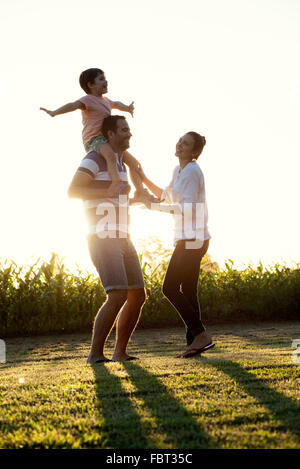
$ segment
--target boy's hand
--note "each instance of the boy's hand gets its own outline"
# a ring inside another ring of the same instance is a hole
[[[42,110],[48,114],[52,117],[53,117],[55,116],[55,112],[53,111],[48,110],[44,108],[40,107],[40,110]]]
[[[132,102],[128,107],[128,111],[132,116],[133,118],[134,108],[134,102]]]

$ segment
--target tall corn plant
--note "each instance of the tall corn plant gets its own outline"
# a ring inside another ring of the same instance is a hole
[[[70,332],[90,329],[97,310],[105,300],[106,295],[97,277],[78,268],[75,273],[71,273],[57,255],[53,254],[49,262],[38,261],[31,266],[20,267],[12,261],[0,262],[0,336],[37,334],[53,332]],[[300,269],[298,265],[293,269],[277,265],[266,269],[261,264],[256,268],[249,267],[241,272],[235,269],[232,261],[227,262],[225,268],[221,271],[207,257],[200,273],[198,291],[202,314],[202,318],[206,324],[232,321],[300,319]],[[163,249],[159,246],[145,258],[140,256],[147,297],[139,325],[143,327],[155,327],[181,325],[182,321],[174,309],[164,297],[161,291],[163,280],[171,252]]]
[[[18,268],[14,262],[9,265],[7,261],[0,267],[0,335],[43,333],[52,331],[56,332],[81,330],[90,326],[98,307],[104,300],[105,294],[99,283],[92,274],[79,271],[74,275],[67,271],[58,256],[53,254],[49,262],[37,262],[34,266]]]

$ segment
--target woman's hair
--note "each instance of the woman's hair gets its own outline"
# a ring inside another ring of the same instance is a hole
[[[82,72],[79,78],[79,82],[82,89],[88,94],[90,94],[90,90],[88,84],[89,82],[93,83],[96,77],[100,74],[104,74],[104,73],[101,69],[95,68],[91,68]]]
[[[194,140],[194,146],[193,150],[196,154],[195,159],[197,159],[200,155],[201,154],[206,143],[206,141],[205,137],[200,135],[199,133],[192,131],[188,132],[187,133],[187,134],[192,136]]]

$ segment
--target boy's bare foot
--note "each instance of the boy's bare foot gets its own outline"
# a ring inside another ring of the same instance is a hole
[[[130,185],[126,182],[122,181],[116,181],[111,183],[108,189],[107,196],[110,197],[118,197],[121,195],[128,195],[131,189]]]
[[[128,195],[131,189],[130,185],[128,183],[124,183],[120,185],[118,191],[118,195]]]

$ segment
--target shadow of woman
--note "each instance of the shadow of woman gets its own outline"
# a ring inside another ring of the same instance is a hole
[[[212,366],[226,374],[236,382],[249,395],[255,398],[259,403],[259,404],[268,409],[275,418],[280,421],[285,430],[287,430],[294,434],[295,437],[299,439],[300,435],[300,406],[296,401],[288,397],[276,390],[269,387],[260,379],[237,363],[230,360],[222,361],[209,359],[205,358],[205,364]],[[266,369],[266,366],[261,366],[261,369]],[[298,365],[294,365],[296,371]],[[253,369],[259,369],[256,365]],[[278,365],[279,370],[283,368]],[[290,365],[287,369],[290,370]]]

